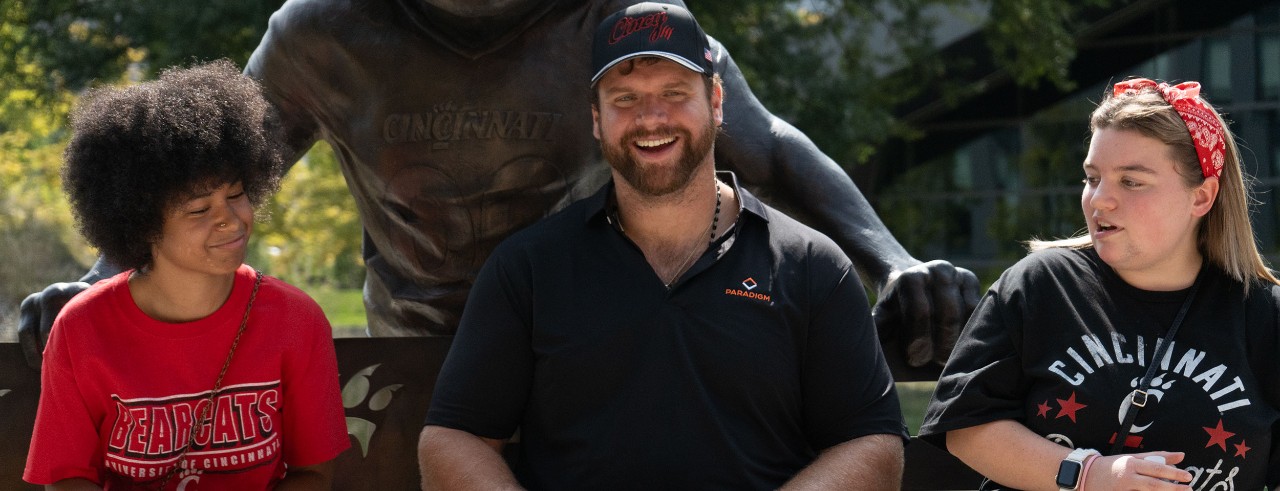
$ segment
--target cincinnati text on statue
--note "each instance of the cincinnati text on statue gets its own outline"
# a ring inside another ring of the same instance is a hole
[[[429,112],[401,113],[390,114],[384,119],[383,138],[388,143],[419,142],[432,142],[432,149],[445,149],[452,142],[464,140],[487,140],[494,139],[517,140],[552,140],[557,125],[563,114],[547,112],[478,109],[472,110],[460,110],[446,106]]]

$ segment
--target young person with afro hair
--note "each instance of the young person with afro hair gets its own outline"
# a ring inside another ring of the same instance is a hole
[[[64,185],[81,233],[103,256],[127,271],[98,283],[68,303],[55,322],[44,356],[41,396],[24,479],[54,489],[180,489],[283,489],[328,487],[334,458],[348,447],[330,327],[319,306],[302,291],[243,265],[256,209],[277,187],[283,164],[277,119],[257,84],[226,60],[163,72],[158,80],[126,87],[90,90],[72,116],[73,136],[65,154]]]

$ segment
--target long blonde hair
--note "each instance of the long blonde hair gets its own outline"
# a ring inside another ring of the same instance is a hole
[[[1200,253],[1209,261],[1237,280],[1247,285],[1258,279],[1280,284],[1259,253],[1248,210],[1251,197],[1250,178],[1246,179],[1241,167],[1238,149],[1233,135],[1219,113],[1213,109],[1213,114],[1223,129],[1226,142],[1225,160],[1219,178],[1219,190],[1215,203],[1197,226],[1197,246]],[[1093,134],[1100,130],[1110,128],[1130,130],[1165,143],[1188,189],[1200,185],[1204,179],[1193,141],[1186,125],[1176,111],[1154,87],[1134,92],[1114,94],[1109,90],[1090,118],[1090,129]],[[1028,249],[1035,251],[1056,247],[1083,248],[1092,247],[1092,239],[1086,230],[1084,234],[1064,239],[1048,241],[1033,239],[1027,242]]]

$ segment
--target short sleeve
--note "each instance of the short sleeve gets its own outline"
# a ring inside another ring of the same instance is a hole
[[[849,267],[829,295],[816,296],[813,303],[814,313],[805,345],[802,372],[802,383],[806,429],[811,444],[817,449],[824,449],[855,438],[875,434],[892,434],[904,438],[908,436],[893,381],[874,329],[866,297],[858,277]]]
[[[296,352],[286,354],[286,370],[283,385],[284,411],[281,419],[285,429],[283,441],[285,462],[291,466],[306,466],[322,463],[332,459],[350,446],[342,405],[335,350],[330,326],[321,309],[309,298],[302,298],[297,307],[289,309],[291,316],[297,316],[292,322],[300,323],[293,332],[304,335],[307,341],[293,346]]]
[[[1020,318],[1013,313],[1017,300],[1015,282],[1007,271],[982,298],[963,330],[955,348],[937,384],[920,429],[920,435],[927,441],[945,449],[945,432],[970,427],[998,420],[1022,418],[1028,385],[1015,337],[1022,327],[1010,320]]]
[[[500,247],[490,258],[480,272],[468,298],[458,330],[438,378],[425,424],[459,429],[484,438],[503,439],[512,436],[518,426],[526,405],[534,371],[528,315],[529,309],[528,289],[520,289],[521,281],[513,279]]]
[[[1255,348],[1250,350],[1250,361],[1261,384],[1259,388],[1267,402],[1272,408],[1280,408],[1280,358],[1275,355],[1280,352],[1280,285],[1265,283],[1266,287],[1254,289],[1247,302],[1249,321],[1248,345]],[[1266,483],[1270,489],[1280,488],[1280,419],[1272,425],[1270,456],[1267,468]],[[1256,322],[1251,318],[1263,319]]]
[[[70,352],[66,334],[68,329],[87,326],[68,326],[66,320],[69,316],[65,313],[55,321],[44,355],[41,376],[41,391],[32,439],[30,445],[23,479],[34,484],[51,484],[64,479],[83,478],[101,484],[104,458],[101,450],[99,422],[95,421],[76,378],[74,357]]]

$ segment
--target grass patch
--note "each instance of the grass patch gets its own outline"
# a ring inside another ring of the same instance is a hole
[[[319,304],[333,328],[335,337],[341,337],[364,336],[367,325],[366,313],[361,289],[339,289],[327,287],[302,288]]]
[[[897,393],[900,399],[903,415],[910,434],[917,435],[919,428],[922,423],[926,408],[937,382],[929,381],[922,382],[900,382],[896,384]]]

